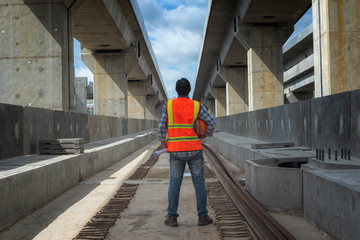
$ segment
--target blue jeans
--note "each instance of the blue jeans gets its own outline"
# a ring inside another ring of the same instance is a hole
[[[191,174],[193,184],[195,189],[197,204],[197,210],[198,216],[203,216],[207,215],[208,211],[206,207],[207,205],[207,192],[205,186],[204,171],[203,164],[204,160],[202,151],[195,155],[195,156],[183,158],[176,157],[173,153],[170,153],[170,160],[169,158],[170,166],[170,181],[168,195],[168,209],[167,207],[168,216],[178,216],[177,212],[179,199],[179,195],[180,189],[182,182],[186,163],[188,164]]]

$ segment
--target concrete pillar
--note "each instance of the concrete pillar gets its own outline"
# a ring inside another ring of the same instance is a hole
[[[128,117],[128,90],[127,71],[137,58],[133,53],[94,53],[82,47],[81,54],[81,59],[88,67],[94,75],[94,106],[96,115],[100,115],[120,117]]]
[[[215,117],[219,117],[227,115],[226,114],[226,88],[220,87],[222,88],[211,87],[210,90],[211,94],[214,96],[215,100]]]
[[[247,68],[231,68],[227,67],[223,69],[223,74],[227,81],[226,86],[226,115],[230,115],[248,111],[248,85],[247,72]]]
[[[138,80],[134,81],[128,81],[128,118],[145,119],[146,109],[146,94],[148,91],[151,85],[148,81],[143,81]]]
[[[272,107],[284,104],[283,79],[282,46],[288,38],[293,30],[293,26],[260,26],[240,25],[236,37],[245,48],[248,49],[247,55],[248,69],[248,79],[249,111]]]
[[[155,120],[156,118],[156,114],[155,107],[159,100],[157,96],[153,95],[149,96],[146,96],[146,106],[145,119]]]
[[[73,51],[72,20],[72,16],[66,7],[59,1],[54,2],[45,0],[38,0],[35,4],[27,3],[28,1],[5,1],[6,4],[0,4],[0,102],[11,104],[59,110],[74,110],[74,74]]]
[[[315,97],[325,96],[348,91],[360,89],[360,79],[359,81],[360,72],[359,68],[360,62],[360,5],[358,0],[339,1],[319,0],[313,0],[312,6],[313,20],[314,61],[315,91]]]
[[[76,77],[75,80],[75,112],[87,114],[87,78],[85,77]]]

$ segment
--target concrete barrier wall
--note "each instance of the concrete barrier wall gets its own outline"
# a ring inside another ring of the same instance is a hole
[[[302,170],[293,168],[282,168],[276,166],[274,159],[259,159],[255,160],[249,160],[245,161],[245,170],[246,188],[253,197],[266,209],[275,212],[283,212],[302,215],[303,211],[303,204],[302,197],[303,193],[302,180]],[[265,166],[273,162],[275,166]]]
[[[85,114],[36,108],[5,104],[0,104],[0,160],[6,159],[12,157],[38,153],[38,140],[43,139],[70,138],[84,138],[86,143],[122,136],[139,132],[150,129],[157,128],[158,122],[154,120],[134,119],[129,119]]]
[[[333,150],[338,150],[338,154],[342,148],[351,149],[351,157],[360,158],[360,90],[348,92],[299,102],[271,108],[222,117],[216,118],[217,130],[236,135],[270,142],[293,141],[298,146],[309,147],[313,149],[317,148],[326,150],[329,148]]]
[[[359,235],[360,223],[359,219],[360,213],[360,189],[358,184],[360,181],[360,170],[331,170],[327,171],[315,170],[306,170],[303,175],[304,181],[303,185],[304,187],[303,194],[304,202],[304,216],[318,226],[338,239],[359,239]]]
[[[24,156],[3,160],[0,169],[0,231],[10,226],[17,221],[39,208],[85,179],[108,167],[122,159],[141,147],[149,143],[157,137],[157,131],[148,131],[118,138],[114,138],[92,143],[85,144],[85,154],[52,156],[50,155],[36,155]]]

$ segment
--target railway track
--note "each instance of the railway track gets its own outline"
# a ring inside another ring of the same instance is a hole
[[[208,190],[208,199],[210,206],[215,210],[215,221],[220,231],[220,237],[224,240],[233,240],[231,239],[243,240],[258,239],[263,240],[274,239],[291,240],[295,238],[288,232],[262,208],[240,184],[227,167],[220,159],[218,155],[207,145],[203,143],[205,158],[211,166],[211,171],[205,164],[204,169],[205,178],[214,180],[205,182]],[[121,218],[121,213],[125,210],[132,199],[135,195],[139,184],[128,184],[124,183],[120,188],[116,194],[103,209],[98,212],[84,227],[74,239],[80,240],[91,239],[106,239],[110,228],[115,225],[116,221]],[[136,170],[133,175],[128,178],[130,180],[140,180],[144,178],[149,170],[157,161],[159,157],[152,156]]]
[[[269,215],[265,209],[261,207],[251,195],[243,188],[229,169],[220,159],[218,155],[206,144],[203,144],[204,149],[204,153],[222,187],[218,182],[208,183],[209,198],[209,202],[215,210],[215,217],[220,229],[222,238],[225,239],[257,239],[266,240],[270,239],[295,240],[293,236],[273,218]]]

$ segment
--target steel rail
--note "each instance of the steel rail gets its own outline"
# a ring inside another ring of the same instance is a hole
[[[228,194],[234,204],[244,216],[252,230],[259,239],[271,239],[292,240],[297,239],[293,236],[270,215],[240,184],[231,171],[220,159],[218,155],[212,150],[208,144],[203,144],[205,154],[213,167],[214,172]]]

